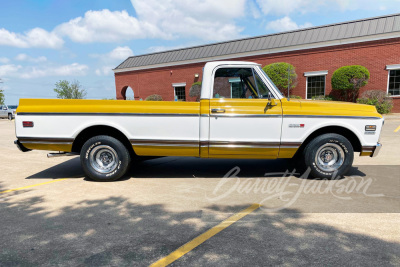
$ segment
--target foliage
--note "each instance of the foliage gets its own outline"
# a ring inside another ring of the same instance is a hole
[[[161,101],[163,100],[161,95],[155,94],[151,95],[150,95],[144,100],[147,101]]]
[[[294,66],[288,63],[284,62],[279,62],[277,63],[273,63],[269,65],[263,67],[264,72],[265,72],[274,83],[280,91],[286,95],[288,95],[287,91],[288,83],[288,70],[289,68],[289,73],[290,87],[291,89],[296,87],[297,83],[297,75]]]
[[[3,90],[0,90],[0,105],[4,105],[5,100],[5,96],[4,95]]]
[[[393,107],[393,101],[384,91],[376,90],[368,90],[363,93],[360,98],[357,99],[357,103],[365,104],[370,105],[374,105],[379,113],[381,114],[385,114],[390,113],[390,112]]]
[[[199,101],[201,93],[201,82],[197,82],[193,83],[189,90],[189,96],[192,97],[196,97],[196,101]]]
[[[328,96],[321,95],[319,96],[314,96],[313,95],[312,100],[320,100],[329,101],[333,101],[335,100],[334,97],[328,95]]]
[[[80,84],[79,81],[74,81],[70,83],[69,81],[65,80],[61,80],[55,84],[56,88],[54,90],[57,94],[57,98],[64,99],[83,99],[85,98],[87,93],[85,89],[82,89]]]
[[[300,96],[294,95],[290,95],[290,98],[295,99],[302,99],[302,97]]]
[[[336,90],[340,90],[340,94],[345,101],[350,97],[354,103],[359,93],[359,89],[367,84],[370,77],[370,73],[369,73],[368,69],[360,65],[352,65],[350,66],[344,66],[335,70],[332,76],[331,81],[332,88]]]

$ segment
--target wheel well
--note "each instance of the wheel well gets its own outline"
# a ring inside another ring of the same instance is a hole
[[[343,136],[348,139],[351,144],[352,145],[355,152],[360,152],[361,150],[361,144],[357,136],[350,130],[344,127],[338,126],[327,126],[314,131],[311,135],[310,134],[302,144],[296,154],[302,153],[302,152],[309,142],[313,140],[314,138],[323,134],[330,133],[334,133],[339,134]]]
[[[87,140],[95,136],[101,135],[105,135],[113,137],[117,139],[123,143],[123,144],[128,150],[131,155],[131,157],[135,156],[132,146],[130,142],[126,136],[121,132],[115,128],[108,126],[102,125],[98,125],[96,126],[92,126],[83,130],[75,139],[73,143],[72,150],[72,152],[80,153],[82,147]]]

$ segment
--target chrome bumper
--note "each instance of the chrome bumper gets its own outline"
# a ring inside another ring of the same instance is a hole
[[[376,145],[374,150],[373,151],[371,155],[371,157],[375,157],[378,156],[379,152],[382,147],[382,144],[381,143],[377,143],[377,145]]]

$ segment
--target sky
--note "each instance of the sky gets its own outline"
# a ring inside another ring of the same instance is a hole
[[[130,56],[222,41],[261,35],[389,14],[400,13],[400,0],[229,0],[78,0],[25,0],[1,0],[0,20],[0,89],[4,90],[6,105],[18,104],[19,98],[56,98],[55,83],[61,80],[78,81],[87,92],[87,98],[92,99],[115,98],[115,83],[113,69]]]

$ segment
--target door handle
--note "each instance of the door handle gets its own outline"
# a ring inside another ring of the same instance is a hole
[[[218,108],[216,109],[211,109],[211,112],[214,113],[225,113],[225,109]]]

